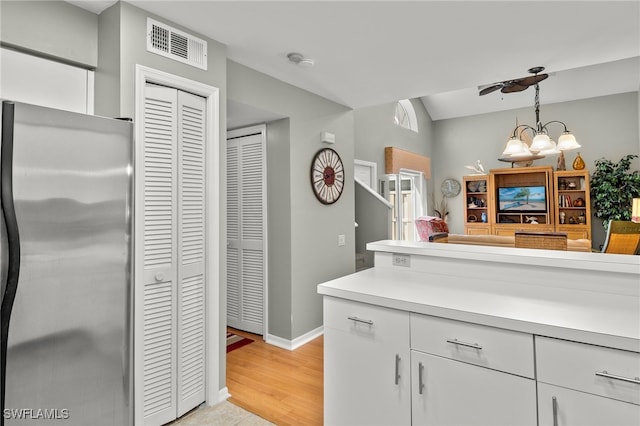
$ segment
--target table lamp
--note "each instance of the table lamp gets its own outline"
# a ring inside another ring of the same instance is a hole
[[[640,223],[640,198],[634,198],[632,204],[632,210],[631,221],[636,223]]]

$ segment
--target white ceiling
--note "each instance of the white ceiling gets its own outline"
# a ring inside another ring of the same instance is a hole
[[[371,106],[406,98],[421,98],[433,120],[529,106],[533,105],[533,90],[503,95],[499,92],[480,97],[477,93],[477,86],[527,76],[527,69],[542,65],[551,76],[540,84],[541,104],[640,90],[640,1],[344,1],[173,1],[129,0],[132,4],[227,45],[229,59],[352,108]],[[285,55],[290,52],[299,52],[315,60],[314,68],[304,68],[290,63]],[[70,1],[97,12],[112,2]]]

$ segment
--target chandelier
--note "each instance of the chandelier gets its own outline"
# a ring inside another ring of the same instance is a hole
[[[569,131],[565,123],[557,120],[553,120],[543,124],[540,119],[539,85],[536,81],[535,86],[535,107],[536,123],[535,127],[526,124],[516,125],[510,138],[507,143],[500,159],[498,160],[512,163],[526,162],[542,158],[548,155],[559,154],[560,156],[558,163],[564,164],[564,151],[580,148],[581,147],[576,140],[575,136]],[[559,137],[557,143],[550,138],[548,127],[552,124],[559,124],[563,126],[563,132]],[[530,131],[534,136],[530,146],[521,139],[522,132]],[[536,74],[545,69],[542,67],[537,67],[529,70],[531,72]]]

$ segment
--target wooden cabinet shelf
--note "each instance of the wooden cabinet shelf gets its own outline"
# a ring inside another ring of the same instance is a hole
[[[554,180],[555,196],[554,205],[556,221],[556,229],[560,232],[567,232],[569,239],[591,239],[591,220],[589,174],[587,170],[554,171]]]
[[[534,231],[554,231],[554,213],[551,203],[551,199],[553,195],[552,183],[553,169],[549,166],[542,167],[531,167],[490,170],[490,183],[491,201],[494,211],[492,218],[494,234],[513,236],[517,230]]]
[[[491,230],[490,218],[491,214],[490,210],[489,177],[486,175],[472,175],[463,177],[464,215],[465,233],[475,235],[491,235]]]
[[[463,177],[464,211],[464,229],[466,234],[500,235],[513,236],[517,230],[547,232],[566,232],[569,239],[591,239],[591,221],[589,175],[587,170],[555,171],[549,166],[501,169],[492,169],[488,175],[472,175]]]

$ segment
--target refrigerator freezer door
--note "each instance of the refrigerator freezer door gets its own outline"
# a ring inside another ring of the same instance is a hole
[[[21,257],[20,275],[9,328],[6,375],[5,424],[51,424],[80,425],[125,425],[131,422],[130,333],[131,177],[132,127],[131,123],[16,103],[14,128],[13,181],[14,204],[20,235]]]

